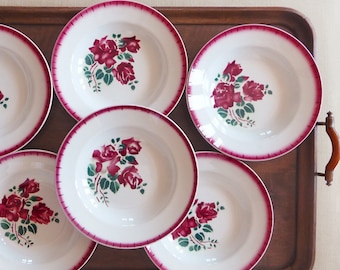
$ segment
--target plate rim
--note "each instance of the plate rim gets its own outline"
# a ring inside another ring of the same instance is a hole
[[[234,158],[246,161],[265,161],[280,157],[296,149],[312,132],[317,122],[318,117],[320,113],[322,103],[323,95],[322,78],[316,61],[312,54],[304,44],[297,38],[288,32],[278,27],[266,24],[256,23],[248,23],[234,26],[220,32],[214,36],[203,45],[194,58],[190,67],[188,74],[187,86],[185,93],[186,102],[190,117],[197,130],[204,139],[216,150]],[[192,71],[198,64],[201,58],[207,50],[220,40],[225,38],[232,34],[242,31],[250,31],[254,29],[260,31],[266,31],[277,35],[286,40],[297,49],[306,61],[311,69],[311,72],[316,86],[314,90],[315,101],[313,105],[313,112],[308,121],[306,121],[306,126],[303,131],[295,137],[292,143],[288,142],[285,147],[276,150],[261,154],[249,154],[228,149],[228,147],[224,145],[218,146],[215,144],[216,140],[214,137],[206,137],[199,127],[201,123],[193,109],[190,106],[189,96],[192,92],[192,87],[189,81]]]
[[[0,157],[0,166],[5,162],[10,162],[11,159],[19,158],[23,158],[29,156],[37,156],[49,159],[53,159],[56,161],[57,154],[51,151],[40,149],[24,149],[14,152],[10,153]],[[89,243],[88,247],[86,248],[86,252],[80,256],[76,263],[74,265],[70,266],[72,269],[80,269],[89,261],[96,249],[98,244],[95,242],[90,240]],[[55,181],[51,181],[51,185],[53,185]]]
[[[198,183],[198,172],[197,161],[194,149],[189,139],[182,129],[169,117],[157,111],[147,107],[135,105],[118,105],[115,106],[104,108],[87,116],[78,122],[74,126],[65,137],[57,153],[56,178],[55,178],[57,190],[57,195],[60,203],[66,215],[77,229],[91,239],[96,242],[109,247],[124,249],[131,249],[144,247],[144,246],[160,239],[175,229],[182,221],[186,216],[194,200],[197,191]],[[175,223],[168,226],[166,230],[140,242],[132,241],[123,243],[112,240],[109,240],[99,237],[94,233],[86,229],[86,227],[78,222],[69,208],[63,197],[60,178],[61,163],[64,155],[65,150],[74,136],[80,128],[102,114],[114,112],[121,110],[131,110],[149,114],[160,119],[164,122],[180,136],[181,141],[185,144],[188,154],[190,157],[190,161],[194,169],[192,173],[192,190],[187,204],[181,214],[177,217]]]
[[[181,76],[178,89],[176,89],[176,94],[170,102],[169,100],[167,107],[162,110],[161,113],[168,115],[174,110],[184,93],[186,85],[186,81],[189,67],[188,56],[185,44],[179,32],[173,23],[162,13],[153,7],[133,0],[111,0],[104,2],[100,2],[84,8],[81,10],[69,20],[58,36],[52,51],[51,60],[51,74],[55,92],[65,110],[77,121],[81,120],[82,118],[76,110],[70,106],[64,97],[63,92],[59,85],[59,81],[58,68],[56,63],[59,56],[59,51],[62,45],[63,40],[68,34],[73,25],[91,12],[95,12],[103,8],[113,8],[122,6],[124,7],[137,8],[155,17],[162,24],[166,26],[174,39],[176,41],[177,47],[180,52],[181,65],[182,67]],[[87,115],[91,114],[94,111],[89,111]],[[143,106],[145,105],[134,104],[138,106]],[[121,105],[120,103],[115,106]]]
[[[27,132],[26,136],[24,136],[15,144],[5,148],[4,150],[0,150],[0,157],[6,155],[15,151],[27,145],[30,141],[34,139],[35,137],[40,131],[46,122],[51,110],[53,99],[53,86],[51,72],[47,61],[43,53],[35,42],[28,36],[19,30],[13,27],[0,23],[0,31],[13,36],[25,45],[29,49],[39,62],[42,69],[45,80],[45,88],[46,96],[45,103],[43,107],[42,112],[39,118],[34,125],[32,129]]]
[[[256,266],[263,257],[268,249],[270,243],[273,235],[275,218],[274,211],[273,203],[269,192],[265,184],[258,174],[248,165],[242,161],[233,158],[220,152],[204,150],[202,151],[196,151],[197,159],[214,158],[218,159],[224,162],[229,163],[234,166],[240,169],[248,175],[256,185],[260,189],[259,192],[264,200],[268,217],[267,222],[268,227],[264,236],[264,240],[259,250],[249,262],[244,266],[243,270],[250,269]],[[159,269],[164,270],[168,269],[166,265],[158,258],[152,248],[152,244],[151,244],[144,247],[144,250],[150,259]]]

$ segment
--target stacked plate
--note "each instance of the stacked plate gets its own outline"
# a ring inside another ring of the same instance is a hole
[[[267,25],[242,25],[225,30],[208,41],[198,53],[189,68],[185,45],[174,25],[158,11],[141,3],[126,1],[109,1],[85,8],[73,17],[62,30],[56,41],[51,60],[51,72],[43,55],[36,45],[22,33],[7,26],[0,26],[0,53],[5,62],[0,65],[0,72],[8,78],[0,90],[0,109],[5,117],[1,122],[0,135],[4,145],[0,149],[0,171],[3,176],[0,186],[2,200],[0,204],[0,234],[3,242],[1,256],[7,268],[22,266],[47,269],[81,268],[91,256],[97,244],[120,249],[144,248],[153,263],[161,269],[252,269],[266,252],[273,232],[274,216],[271,199],[262,179],[241,160],[262,161],[279,157],[295,149],[313,129],[320,109],[322,92],[320,76],[314,59],[301,42],[283,30]],[[49,113],[52,101],[52,80],[57,97],[64,108],[77,122],[64,139],[57,154],[39,150],[20,150],[39,132]],[[169,115],[176,107],[186,88],[185,97],[189,113],[200,134],[216,151],[197,151],[183,130]],[[72,248],[72,252],[65,248],[65,242]]]

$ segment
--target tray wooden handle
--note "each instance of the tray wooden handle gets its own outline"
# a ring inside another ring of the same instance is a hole
[[[328,135],[331,141],[332,145],[332,152],[331,157],[325,168],[325,172],[323,173],[317,173],[317,175],[325,177],[326,185],[330,186],[333,180],[333,172],[339,161],[340,157],[340,144],[339,137],[335,129],[335,123],[334,118],[331,111],[327,113],[326,121],[324,122],[319,122],[316,124],[326,126],[326,132]]]

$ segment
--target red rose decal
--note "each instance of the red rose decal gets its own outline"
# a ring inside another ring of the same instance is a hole
[[[140,153],[141,147],[140,142],[135,140],[135,139],[131,137],[132,138],[126,139],[122,141],[123,149],[120,150],[120,154],[123,156],[127,155],[128,154],[132,155],[136,155]]]
[[[191,229],[196,228],[198,225],[194,217],[190,217],[192,218],[186,218],[180,226],[172,233],[172,237],[174,240],[178,238],[179,237],[185,237],[191,234]]]
[[[3,197],[2,202],[0,205],[0,217],[6,218],[10,222],[14,221],[15,222],[19,220],[19,218],[26,220],[28,216],[28,210],[24,209],[25,203],[25,201],[21,198],[15,194],[11,194],[8,198],[5,196]]]
[[[39,196],[30,194],[39,192],[39,183],[34,179],[25,178],[26,180],[18,186],[14,186],[8,190],[12,193],[8,197],[4,194],[0,206],[0,217],[4,219],[0,219],[0,229],[7,231],[4,236],[9,238],[9,240],[14,241],[21,246],[24,246],[28,248],[33,244],[33,237],[38,231],[38,226],[34,223],[47,224],[51,222],[59,223],[58,213],[53,211],[42,202],[43,198]]]
[[[38,192],[39,190],[39,183],[38,183],[33,179],[31,179],[31,180],[27,178],[23,183],[19,185],[19,191],[23,192],[21,194],[22,197],[27,198],[29,197],[29,194]]]
[[[96,150],[93,152],[92,157],[97,160],[96,165],[96,171],[97,173],[101,171],[103,166],[104,161],[105,162],[109,162],[109,164],[107,168],[110,174],[113,176],[118,172],[119,168],[116,164],[120,161],[120,157],[118,152],[116,150],[112,145],[107,145],[109,146],[104,146],[102,151]]]
[[[226,125],[239,126],[246,128],[255,126],[255,120],[251,118],[251,114],[255,113],[256,108],[252,103],[256,101],[262,100],[265,95],[272,95],[273,93],[268,84],[261,84],[249,79],[249,77],[242,74],[243,70],[240,64],[239,64],[234,60],[226,66],[222,73],[218,73],[214,80],[218,83],[213,90],[212,95],[214,102],[213,107],[218,109],[216,111],[223,120]]]
[[[214,108],[219,107],[226,109],[233,107],[235,101],[236,102],[241,102],[241,97],[240,93],[235,93],[234,89],[234,85],[226,83],[219,83],[215,88],[212,94],[214,98]]]
[[[196,215],[198,219],[201,224],[206,223],[211,220],[215,218],[216,218],[217,214],[216,207],[215,203],[208,203],[200,202],[197,206],[196,211]]]
[[[32,213],[30,219],[31,221],[42,224],[47,224],[51,221],[51,217],[52,217],[54,212],[48,207],[47,207],[45,203],[43,203],[39,202],[39,204],[35,205],[32,210]]]
[[[137,168],[134,166],[128,166],[130,167],[126,167],[118,177],[118,179],[119,183],[125,186],[128,184],[129,186],[130,184],[131,189],[136,189],[142,182],[143,181],[141,177],[138,172]]]
[[[174,241],[177,239],[179,247],[187,247],[190,252],[203,250],[210,249],[217,246],[218,241],[210,236],[205,235],[214,231],[213,226],[208,222],[216,218],[219,212],[225,209],[218,201],[215,203],[210,203],[200,202],[199,204],[197,198],[193,204],[186,218],[178,228],[171,234]]]
[[[93,47],[89,48],[89,50],[93,53],[94,57],[94,60],[98,62],[100,64],[105,64],[107,68],[109,68],[113,66],[116,62],[114,58],[118,55],[117,45],[114,40],[107,40],[107,35],[99,40],[97,38],[94,42]]]
[[[235,76],[239,75],[242,71],[241,65],[237,64],[236,65],[235,59],[232,63],[228,63],[228,64],[224,71],[223,70],[223,74],[225,77],[228,73],[230,76],[230,81],[234,81],[235,80]]]
[[[136,157],[142,149],[141,142],[132,137],[126,139],[122,139],[119,137],[111,138],[111,144],[104,146],[102,150],[94,150],[92,156],[96,163],[90,163],[87,168],[87,176],[88,174],[87,182],[90,189],[93,190],[93,194],[98,202],[104,203],[107,206],[109,206],[109,199],[108,192],[117,193],[121,188],[126,187],[134,190],[138,190],[143,195],[145,191],[144,189],[147,184],[143,180],[137,169],[138,162]],[[101,169],[103,166],[107,166],[107,171]]]
[[[262,84],[257,83],[253,81],[247,81],[243,86],[243,90],[244,96],[245,94],[244,100],[249,101],[255,101],[260,100],[263,98],[264,94],[264,85]]]
[[[101,92],[103,87],[111,85],[115,81],[123,85],[128,85],[132,91],[136,89],[136,85],[139,81],[136,78],[134,68],[132,64],[135,62],[134,55],[138,53],[140,49],[140,40],[134,36],[124,37],[120,34],[112,34],[111,39],[107,36],[97,39],[93,42],[93,46],[88,48],[91,53],[87,54],[84,59],[84,63],[83,72],[86,79],[87,79],[88,85],[93,92]]]
[[[0,91],[0,101],[4,98],[4,94]]]
[[[130,81],[134,80],[135,78],[133,67],[130,63],[124,62],[122,62],[114,69],[112,71],[117,80],[122,84],[126,84]]]
[[[140,48],[139,44],[140,40],[138,40],[137,41],[136,36],[132,36],[134,37],[128,37],[122,38],[123,44],[125,44],[121,47],[120,48],[124,53],[126,50],[133,53],[137,53],[137,52]]]

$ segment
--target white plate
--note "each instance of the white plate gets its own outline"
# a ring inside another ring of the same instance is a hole
[[[57,270],[64,269],[79,269],[87,262],[97,245],[85,237],[75,229],[64,214],[56,195],[54,179],[55,177],[56,155],[49,152],[38,150],[26,150],[13,153],[0,158],[0,172],[1,176],[0,187],[0,256],[2,269],[53,269]]]
[[[69,133],[62,144],[58,154],[57,163],[57,190],[60,201],[71,222],[81,231],[90,238],[106,246],[121,248],[137,248],[157,240],[171,232],[185,217],[193,201],[197,186],[197,168],[196,159],[192,146],[185,135],[174,122],[167,117],[153,110],[143,107],[126,105],[107,108],[92,114],[80,121]]]
[[[246,165],[220,153],[210,152],[198,152],[197,156],[200,181],[195,201],[185,221],[173,233],[158,241],[145,247],[146,252],[154,263],[161,269],[190,269],[201,270],[212,269],[216,270],[235,269],[241,269],[248,270],[253,268],[263,256],[271,239],[273,228],[273,209],[270,197],[264,185],[258,176]]]
[[[11,27],[0,24],[0,72],[1,76],[0,95],[0,113],[1,117],[0,126],[0,156],[7,154],[21,148],[34,138],[44,124],[49,113],[52,102],[52,83],[50,71],[47,62],[39,48],[26,35]]]
[[[322,95],[322,88],[319,71],[313,57],[300,41],[288,33],[275,27],[264,25],[240,25],[220,33],[210,40],[199,52],[193,62],[189,74],[187,93],[187,102],[192,119],[202,136],[213,146],[222,152],[238,159],[251,160],[265,160],[282,156],[297,147],[307,137],[314,127],[320,110]]]
[[[139,3],[127,1],[108,1],[91,6],[81,11],[65,26],[58,38],[52,56],[52,73],[56,94],[66,110],[78,121],[93,112],[106,107],[129,104],[149,107],[168,115],[177,104],[184,91],[188,66],[187,53],[180,35],[170,21],[155,9]]]

